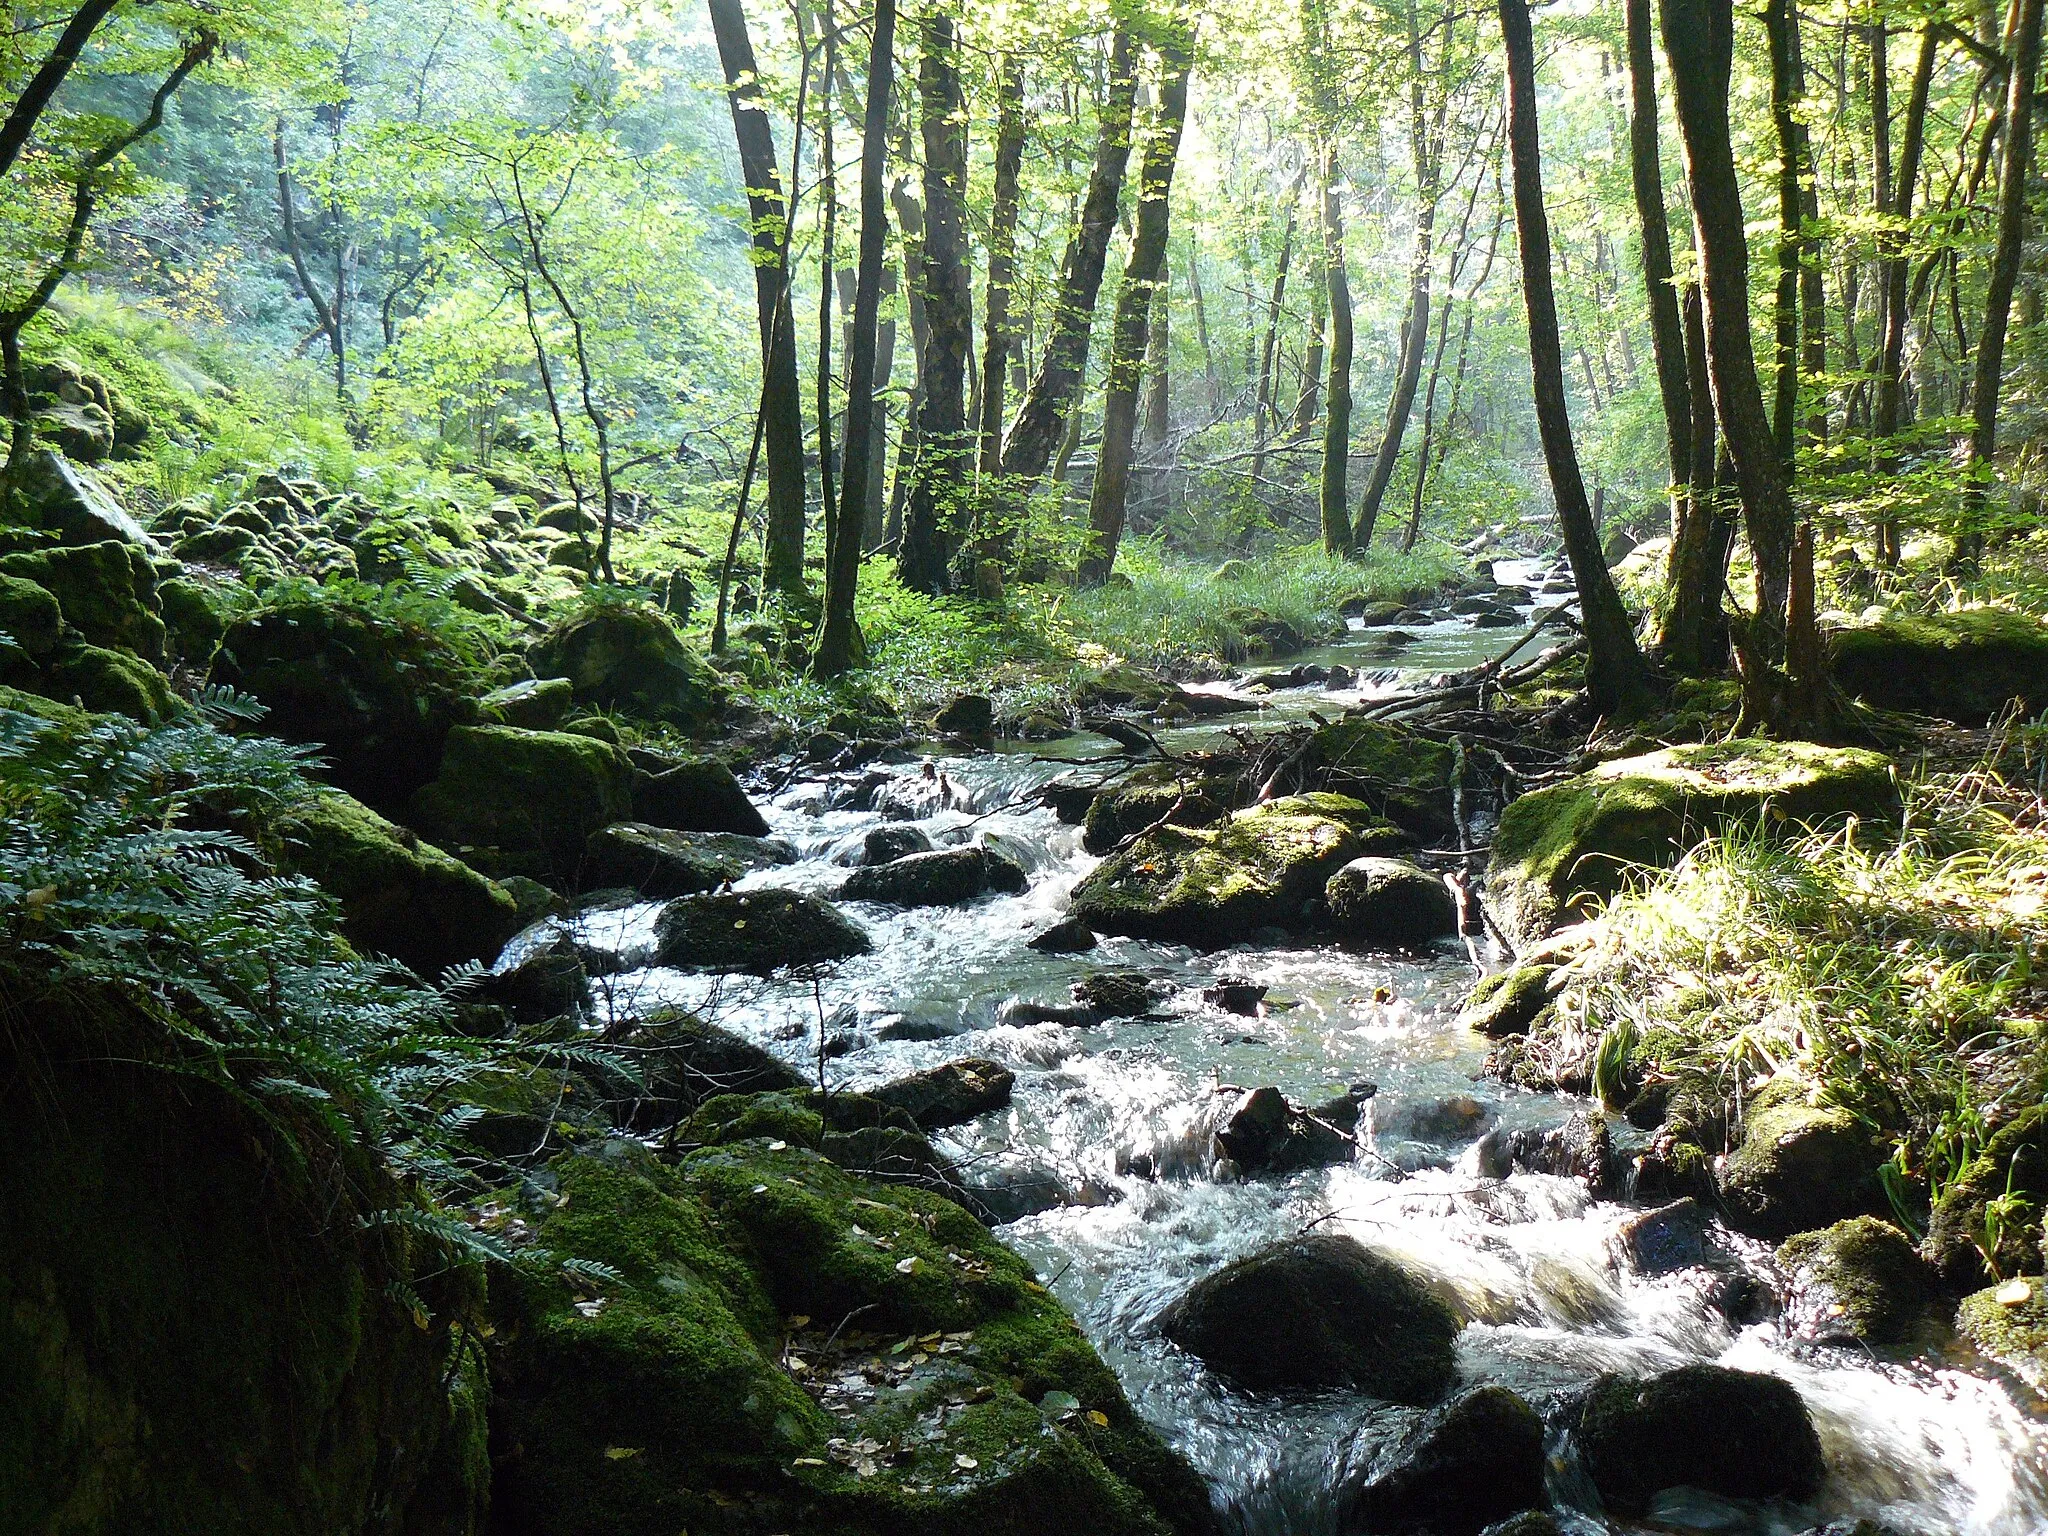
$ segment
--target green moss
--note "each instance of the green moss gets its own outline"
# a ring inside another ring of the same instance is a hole
[[[568,678],[578,702],[606,709],[617,709],[689,728],[713,718],[724,705],[725,687],[697,654],[682,642],[665,616],[650,606],[608,600],[593,604],[549,633],[532,649],[531,660],[537,675]]]
[[[1822,1289],[1829,1331],[1844,1331],[1854,1338],[1878,1344],[1897,1343],[1926,1306],[1929,1277],[1910,1240],[1895,1225],[1865,1215],[1839,1222],[1824,1230],[1801,1233],[1787,1240],[1778,1250],[1779,1263]]]
[[[617,747],[585,736],[491,725],[451,729],[445,744],[439,777],[414,795],[413,810],[423,829],[489,874],[518,874],[559,882],[574,881],[589,835],[604,826],[631,816],[634,769]]]
[[[38,552],[0,556],[0,574],[34,582],[53,594],[62,609],[64,620],[95,646],[126,648],[151,661],[162,660],[165,630],[158,609],[154,567],[139,546],[109,538],[95,544],[63,546]]]
[[[1363,719],[1346,719],[1318,729],[1307,745],[1304,769],[1326,787],[1359,797],[1383,815],[1419,837],[1432,840],[1455,832],[1450,794],[1456,759],[1450,749],[1398,725]]]
[[[1850,695],[1880,708],[1911,711],[1977,725],[2017,703],[2027,715],[2048,708],[2048,625],[2030,615],[1994,606],[1932,616],[1897,616],[1831,634],[1833,679]]]
[[[2025,1297],[2009,1304],[1999,1299],[2003,1287],[1990,1287],[1965,1297],[1958,1309],[1956,1320],[1958,1334],[1981,1353],[2007,1368],[2043,1395],[2048,1397],[2048,1292],[2036,1281],[2027,1281]]]
[[[58,644],[62,627],[62,617],[57,599],[43,587],[24,577],[0,575],[0,634],[4,634],[31,659],[47,656]]]
[[[46,660],[39,673],[15,677],[24,686],[62,700],[74,700],[84,708],[103,713],[120,713],[145,723],[159,723],[176,713],[180,704],[163,675],[142,659],[128,652],[68,641]]]
[[[199,667],[208,664],[226,632],[227,619],[207,588],[200,583],[184,578],[173,578],[158,583],[158,594],[171,648],[179,657]]]
[[[1753,1236],[1776,1239],[1884,1208],[1883,1193],[1876,1176],[1883,1155],[1870,1131],[1845,1109],[1810,1103],[1801,1084],[1781,1078],[1758,1095],[1744,1114],[1741,1142],[1722,1168],[1719,1188],[1732,1225]]]
[[[1591,772],[1514,800],[1503,812],[1494,842],[1487,880],[1489,903],[1511,936],[1527,943],[1621,889],[1630,868],[1671,865],[1693,841],[1730,822],[1765,814],[1774,822],[1809,824],[1842,815],[1877,818],[1895,813],[1899,799],[1889,760],[1874,752],[1748,738],[1725,743],[1677,747],[1602,764]]]
[[[2048,1207],[2048,1104],[2028,1107],[1994,1135],[1982,1151],[1941,1194],[1932,1211],[1923,1251],[1951,1285],[1959,1289],[1988,1278],[1981,1252],[1990,1250],[2001,1278],[2042,1271],[2043,1211]]]
[[[1235,774],[1191,775],[1175,764],[1159,763],[1141,767],[1098,792],[1090,804],[1082,827],[1085,850],[1099,855],[1109,853],[1116,844],[1169,816],[1174,825],[1197,827],[1211,824],[1249,796]]]
[[[1491,1037],[1527,1033],[1550,1001],[1557,968],[1548,964],[1521,965],[1484,977],[1471,991],[1457,1020],[1460,1025]]]

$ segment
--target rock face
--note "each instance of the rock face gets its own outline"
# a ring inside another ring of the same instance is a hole
[[[724,705],[724,687],[714,672],[679,638],[665,616],[649,605],[607,603],[589,608],[557,627],[535,645],[528,656],[537,675],[568,678],[578,703],[637,714],[687,728],[715,718]]]
[[[517,905],[512,897],[480,873],[338,791],[323,792],[279,828],[286,866],[311,878],[342,903],[342,931],[360,952],[391,955],[430,981],[452,966],[471,961],[492,963],[517,927]]]
[[[625,1145],[553,1165],[563,1199],[538,1222],[540,1240],[557,1253],[606,1264],[619,1275],[593,1300],[546,1274],[492,1290],[505,1340],[492,1419],[500,1460],[492,1516],[528,1536],[827,1531],[843,1536],[1016,1536],[1064,1530],[1102,1536],[1194,1536],[1211,1528],[1206,1489],[1136,1416],[1110,1372],[1021,1261],[955,1202],[921,1189],[859,1178],[820,1155],[817,1115],[699,1115],[691,1138],[710,1142],[668,1167]],[[904,1335],[948,1334],[914,1356],[886,1353]],[[834,1388],[871,1371],[884,1389],[856,1394]]]
[[[1640,1517],[1659,1490],[1683,1485],[1738,1498],[1806,1497],[1818,1490],[1824,1471],[1820,1442],[1798,1391],[1778,1377],[1692,1364],[1642,1381],[1604,1377],[1591,1388],[1578,1428],[1580,1447],[1587,1469],[1609,1510],[1625,1517]]]
[[[958,905],[992,892],[1021,893],[1029,884],[1023,868],[990,848],[978,845],[911,854],[890,861],[857,869],[840,889],[841,899],[874,902],[908,907]]]
[[[567,715],[574,702],[572,686],[566,678],[525,679],[492,691],[478,700],[478,712],[484,723],[508,725],[528,729],[556,729]]]
[[[166,1030],[116,995],[28,995],[9,977],[9,1004],[34,1011],[34,1060],[18,1055],[19,1033],[0,1034],[0,1073],[38,1085],[0,1124],[0,1152],[10,1170],[0,1201],[0,1390],[9,1430],[0,1440],[0,1520],[8,1529],[113,1536],[131,1532],[403,1532],[410,1536],[464,1536],[480,1528],[490,1475],[481,1372],[458,1364],[447,1323],[481,1298],[444,1251],[398,1226],[365,1227],[364,1217],[412,1198],[362,1149],[331,1141],[313,1117],[284,1115],[292,1138],[197,1073],[163,1071]],[[421,1294],[436,1320],[424,1330],[390,1292],[402,1284]]]
[[[1794,1296],[1790,1309],[1809,1336],[1881,1344],[1898,1343],[1926,1307],[1930,1295],[1929,1274],[1913,1244],[1896,1226],[1868,1216],[1847,1219],[1821,1231],[1797,1234],[1778,1249],[1778,1263],[1794,1276]]]
[[[492,875],[526,875],[565,889],[575,880],[590,836],[600,828],[629,818],[632,803],[633,769],[616,746],[587,736],[495,726],[463,726],[449,731],[438,778],[413,796],[413,813],[423,831]]]
[[[580,881],[586,890],[626,887],[650,899],[663,899],[711,890],[751,872],[794,862],[794,851],[785,843],[727,833],[681,832],[629,821],[600,828],[587,839]]]
[[[1456,936],[1458,928],[1458,903],[1440,877],[1403,859],[1364,856],[1347,864],[1330,877],[1324,892],[1332,928],[1342,940],[1375,947],[1423,948],[1440,938]]]
[[[1889,760],[1871,751],[1746,739],[1676,748],[1602,764],[1592,772],[1521,797],[1502,812],[1487,873],[1487,903],[1517,945],[1534,943],[1582,908],[1588,900],[1613,895],[1631,866],[1667,867],[1698,839],[1730,821],[1756,817],[1767,805],[1793,823],[1815,823],[1846,815],[1875,818],[1896,813],[1899,799]]]
[[[1357,1480],[1348,1481],[1340,1494],[1346,1529],[1386,1536],[1477,1536],[1493,1522],[1547,1504],[1543,1424],[1531,1406],[1508,1388],[1487,1385],[1462,1394],[1432,1411]]]
[[[422,627],[308,595],[260,610],[229,627],[214,662],[212,679],[253,695],[268,708],[261,729],[291,741],[319,747],[332,782],[386,814],[404,815],[409,795],[436,776],[448,733],[462,709],[468,685],[460,663],[436,637]]]
[[[1948,615],[1891,617],[1876,623],[1835,631],[1829,636],[1833,680],[1849,695],[1875,707],[1926,714],[1978,726],[2017,703],[2028,716],[2048,707],[2048,626],[2033,616],[1999,608],[1981,608]]]
[[[2002,1275],[2039,1273],[2043,1267],[2043,1203],[2048,1200],[2048,1106],[2034,1105],[2023,1111],[1997,1133],[1934,1205],[1922,1251],[1949,1286],[1961,1290],[1989,1278],[1972,1237],[1987,1233],[1987,1207],[2011,1191],[2025,1202],[2002,1219],[1994,1255]]]
[[[1745,1114],[1742,1141],[1719,1172],[1718,1185],[1732,1225],[1750,1235],[1776,1241],[1850,1216],[1882,1210],[1886,1202],[1876,1176],[1884,1155],[1869,1133],[1847,1111],[1808,1104],[1796,1083],[1767,1086]]]
[[[638,1069],[646,1089],[625,1102],[625,1124],[643,1132],[671,1127],[717,1096],[803,1090],[804,1080],[794,1069],[758,1046],[678,1009],[654,1013],[607,1048],[617,1051]]]
[[[907,1113],[920,1129],[928,1131],[961,1124],[1009,1104],[1015,1075],[997,1063],[977,1058],[964,1058],[899,1079],[871,1091],[869,1097]]]
[[[709,759],[677,761],[637,752],[632,795],[632,819],[671,830],[733,833],[750,837],[767,837],[770,828],[727,766]]]
[[[1307,920],[1307,907],[1337,870],[1393,831],[1362,803],[1336,794],[1289,796],[1249,808],[1207,828],[1159,827],[1113,855],[1075,886],[1071,913],[1096,931],[1213,949],[1240,941],[1261,927],[1301,928]]]
[[[883,865],[913,854],[932,851],[932,845],[928,836],[918,827],[906,823],[876,827],[867,832],[863,840],[860,863],[867,866]]]
[[[66,543],[89,544],[113,538],[153,553],[157,547],[154,540],[112,495],[93,471],[68,461],[60,452],[43,451],[30,454],[29,469],[20,490],[26,504],[27,522],[57,533]]]
[[[784,966],[823,963],[866,953],[872,948],[866,932],[830,904],[812,896],[785,890],[758,890],[687,896],[668,903],[656,919],[657,963],[692,970],[769,972]]]
[[[1441,1395],[1454,1378],[1453,1342],[1461,1326],[1455,1314],[1402,1266],[1341,1235],[1312,1232],[1234,1262],[1197,1283],[1163,1312],[1158,1323],[1166,1337],[1219,1372],[1252,1391],[1301,1392],[1351,1388],[1394,1401],[1425,1403]]]

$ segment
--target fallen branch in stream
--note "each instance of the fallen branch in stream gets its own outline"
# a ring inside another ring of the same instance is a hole
[[[1498,672],[1491,671],[1497,663],[1488,663],[1470,673],[1458,675],[1459,680],[1415,693],[1395,696],[1364,707],[1355,712],[1357,717],[1376,720],[1393,718],[1410,710],[1470,699],[1481,699],[1488,691],[1503,692],[1525,685],[1565,660],[1582,653],[1586,647],[1583,637],[1577,637],[1542,653],[1520,667]]]

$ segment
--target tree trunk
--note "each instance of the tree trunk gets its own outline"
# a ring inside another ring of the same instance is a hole
[[[1018,336],[1010,308],[1016,275],[1016,238],[1020,196],[1020,177],[1026,138],[1024,107],[1024,66],[1021,58],[1011,54],[998,63],[997,129],[993,173],[993,192],[987,241],[988,261],[985,301],[981,407],[979,419],[979,473],[992,478],[1000,469],[1001,441],[1005,412],[1006,362]]]
[[[844,535],[835,498],[832,432],[832,321],[838,200],[837,196],[832,93],[837,52],[832,0],[822,0],[820,19],[823,55],[820,78],[818,143],[821,207],[821,248],[819,262],[819,307],[815,399],[816,432],[819,458],[820,506],[824,525],[825,565],[829,581],[835,542]]]
[[[790,594],[802,592],[805,513],[805,471],[801,397],[794,321],[783,255],[786,205],[756,63],[741,0],[708,0],[710,17],[724,75],[748,203],[752,233],[758,320],[763,362],[763,447],[767,467],[766,525],[763,579],[769,589]]]
[[[1698,284],[1687,286],[1682,305],[1685,379],[1689,404],[1689,460],[1684,472],[1687,494],[1676,508],[1678,518],[1666,567],[1670,599],[1657,649],[1664,664],[1679,675],[1698,676],[1718,670],[1725,660],[1725,644],[1719,644],[1723,562],[1714,559],[1720,543],[1717,526],[1725,515],[1718,503],[1715,429],[1704,332],[1703,307]]]
[[[1526,0],[1499,0],[1508,82],[1508,137],[1532,372],[1532,389],[1541,440],[1564,542],[1580,595],[1587,646],[1586,683],[1594,705],[1605,715],[1640,708],[1650,691],[1650,675],[1604,560],[1572,439],[1552,275],[1549,227],[1543,203],[1533,40]]]
[[[924,373],[928,331],[920,273],[924,222],[923,209],[906,176],[899,176],[890,183],[889,197],[902,235],[906,310],[910,328],[913,369],[912,387],[906,404],[896,460],[896,469],[885,519],[884,546],[895,550],[901,548],[904,512],[918,457],[918,427],[924,390]],[[899,160],[911,159],[907,141],[899,148]]]
[[[1113,567],[1125,517],[1139,392],[1142,385],[1150,311],[1162,284],[1168,242],[1171,186],[1186,112],[1192,39],[1176,29],[1157,42],[1161,79],[1156,122],[1141,162],[1135,227],[1116,310],[1106,393],[1103,436],[1090,495],[1088,543],[1077,576],[1082,586],[1101,585]]]
[[[1910,222],[1924,145],[1926,113],[1939,40],[1930,25],[1923,32],[1903,126],[1897,182],[1888,199],[1889,226],[1879,236],[1879,285],[1882,296],[1882,326],[1872,436],[1887,443],[1902,429],[1901,380],[1906,332],[1911,309],[1907,289],[1906,227]],[[1896,518],[1887,517],[1880,522],[1877,532],[1879,562],[1886,565],[1897,564],[1901,536]],[[1885,463],[1896,466],[1897,455],[1886,452]]]
[[[1976,350],[1972,403],[1973,426],[1969,446],[1969,481],[1966,487],[1966,527],[1957,547],[1957,565],[1962,573],[1973,573],[1981,554],[1994,470],[2004,348],[2013,293],[2022,260],[2026,221],[2026,186],[2031,147],[2031,119],[2041,43],[2043,0],[2015,0],[2015,13],[2004,51],[2009,61],[2004,140],[2001,156],[1996,244],[1989,271],[1983,324]]]
[[[1251,483],[1255,496],[1262,479],[1266,449],[1273,429],[1278,423],[1274,405],[1276,356],[1279,325],[1293,250],[1298,208],[1303,179],[1299,174],[1289,191],[1282,243],[1272,285],[1261,348],[1257,390],[1255,396],[1254,431],[1255,446],[1251,464]]]
[[[1196,243],[1192,239],[1189,248],[1188,269],[1191,295],[1197,327],[1197,338],[1203,354],[1208,405],[1212,419],[1221,415],[1221,394],[1214,349],[1207,321],[1205,302],[1199,274],[1199,255]]]
[[[1302,372],[1302,385],[1293,414],[1293,431],[1296,436],[1305,435],[1314,422],[1318,412],[1324,362],[1329,309],[1328,287],[1319,257],[1312,271],[1313,309],[1310,316]]]
[[[870,414],[870,443],[866,481],[867,497],[862,527],[863,550],[873,553],[884,543],[887,502],[887,479],[886,472],[889,412],[882,400],[876,400]],[[894,370],[896,322],[892,316],[878,321],[874,378],[876,391],[887,390]],[[884,235],[885,259],[880,281],[879,306],[888,308],[899,289],[895,263],[886,257],[886,229]],[[851,365],[851,346],[849,341],[849,369]],[[865,147],[862,166],[865,173]]]
[[[1128,33],[1119,26],[1112,41],[1106,96],[1099,115],[1095,158],[1077,226],[1068,247],[1055,300],[1051,331],[1037,375],[1004,442],[1001,471],[1023,484],[1036,484],[1044,475],[1063,438],[1069,414],[1075,409],[1084,377],[1093,316],[1128,161],[1136,83],[1132,44]]]
[[[1671,483],[1671,514],[1674,546],[1678,538],[1689,494],[1692,423],[1679,295],[1674,283],[1668,219],[1664,197],[1654,68],[1652,0],[1626,0],[1625,20],[1630,86],[1629,134],[1633,191],[1641,231],[1641,262],[1644,275],[1653,354],[1665,424]]]
[[[1797,26],[1797,0],[1769,0],[1763,12],[1770,54],[1772,115],[1779,160],[1777,179],[1779,230],[1774,311],[1774,385],[1771,420],[1773,437],[1788,480],[1793,475],[1798,393],[1798,314],[1801,237],[1800,161],[1796,112],[1801,89]]]
[[[1755,572],[1755,614],[1749,643],[1759,659],[1773,666],[1782,659],[1793,517],[1787,482],[1761,394],[1750,333],[1747,250],[1742,209],[1730,135],[1729,82],[1733,41],[1732,0],[1663,0],[1662,29],[1684,149],[1704,286],[1705,330],[1716,415],[1737,476]]]
[[[924,224],[920,268],[926,326],[919,425],[919,455],[911,483],[899,556],[899,574],[907,587],[936,594],[947,589],[951,561],[958,543],[964,489],[973,460],[964,399],[965,378],[971,338],[971,294],[965,223],[967,128],[954,19],[942,10],[928,9],[920,20],[919,104],[924,163]]]
[[[1326,553],[1348,557],[1353,550],[1347,500],[1348,455],[1352,401],[1351,378],[1354,341],[1354,321],[1345,256],[1343,214],[1335,145],[1326,139],[1319,151],[1325,281],[1330,306],[1328,376],[1319,497],[1321,533]]]
[[[1148,330],[1145,389],[1141,435],[1141,440],[1148,452],[1159,453],[1167,448],[1171,434],[1171,400],[1170,339],[1171,283],[1169,258],[1162,263]]]

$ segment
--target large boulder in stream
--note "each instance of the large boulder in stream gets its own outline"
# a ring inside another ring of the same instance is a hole
[[[632,819],[668,830],[731,833],[751,837],[767,837],[769,826],[728,767],[712,759],[674,759],[642,750],[631,754],[636,770],[632,791]]]
[[[1358,1473],[1346,1478],[1338,1493],[1346,1530],[1379,1536],[1479,1536],[1491,1523],[1547,1503],[1543,1422],[1533,1408],[1512,1390],[1494,1384],[1467,1391],[1432,1411]]]
[[[1420,949],[1441,938],[1455,937],[1459,926],[1458,902],[1441,877],[1403,859],[1369,856],[1353,860],[1331,876],[1324,891],[1332,930],[1345,941],[1374,947]]]
[[[2016,1279],[1969,1294],[1958,1306],[1955,1322],[1957,1333],[1977,1351],[2021,1379],[2043,1397],[2048,1397],[2048,1289],[2038,1276]]]
[[[1823,1230],[1798,1234],[1780,1245],[1777,1262],[1792,1277],[1792,1296],[1787,1308],[1802,1333],[1810,1337],[1884,1345],[1898,1343],[1925,1310],[1932,1290],[1930,1273],[1909,1238],[1899,1228],[1874,1216],[1847,1219]]]
[[[1074,887],[1070,913],[1095,931],[1214,949],[1241,941],[1260,928],[1300,929],[1310,921],[1310,903],[1320,897],[1331,875],[1352,859],[1406,840],[1361,802],[1332,793],[1287,796],[1240,811],[1208,828],[1156,827],[1113,855]]]
[[[1361,799],[1381,815],[1429,844],[1457,836],[1452,787],[1457,765],[1451,749],[1399,724],[1349,717],[1318,728],[1304,745],[1299,764],[1302,780]]]
[[[929,1131],[962,1124],[1010,1104],[1015,1075],[996,1062],[978,1058],[963,1058],[896,1080],[871,1090],[868,1096],[884,1104],[903,1110],[921,1129]]]
[[[977,845],[913,853],[855,870],[840,889],[840,899],[910,907],[960,905],[992,892],[1017,894],[1028,887],[1028,875],[1019,865],[989,847]]]
[[[787,843],[729,833],[677,831],[632,821],[608,825],[589,835],[580,877],[585,890],[624,888],[656,900],[716,889],[754,871],[794,863],[795,852]]]
[[[494,1376],[495,1519],[526,1536],[739,1536],[778,1531],[858,1536],[1042,1536],[1053,1531],[1105,1536],[1195,1536],[1212,1528],[1202,1480],[1137,1417],[1113,1375],[1030,1270],[957,1203],[929,1190],[858,1176],[818,1153],[793,1119],[773,1132],[742,1122],[669,1165],[629,1142],[555,1163],[556,1198],[532,1200],[521,1214],[551,1253],[607,1266],[611,1279],[571,1278],[558,1268],[522,1268],[491,1289],[503,1342]]]
[[[1924,714],[1977,726],[2017,705],[2022,716],[2048,709],[2048,624],[2032,615],[1992,606],[1941,615],[1898,615],[1832,632],[1829,636],[1832,680],[1852,697],[1879,708]]]
[[[1879,818],[1895,814],[1900,801],[1889,758],[1872,751],[1740,738],[1729,742],[1675,747],[1602,764],[1587,773],[1514,800],[1501,815],[1487,872],[1487,904],[1517,946],[1532,944],[1588,905],[1619,892],[1631,868],[1669,866],[1697,841],[1735,820],[1815,824],[1846,816]]]
[[[1782,1078],[1761,1090],[1745,1111],[1740,1143],[1718,1170],[1717,1183],[1731,1226],[1750,1235],[1775,1241],[1852,1216],[1882,1211],[1887,1203],[1877,1174],[1886,1156],[1869,1129],[1845,1109],[1811,1102],[1802,1084]]]
[[[1233,1262],[1201,1280],[1162,1313],[1157,1324],[1168,1339],[1242,1387],[1265,1392],[1310,1392],[1349,1388],[1397,1402],[1427,1403],[1441,1396],[1455,1378],[1454,1343],[1461,1324],[1452,1309],[1403,1266],[1344,1235],[1312,1231]]]
[[[1213,771],[1192,770],[1181,762],[1142,765],[1096,790],[1083,818],[1083,848],[1091,854],[1106,855],[1124,841],[1163,821],[1186,827],[1208,826],[1251,797],[1235,766]]]
[[[686,970],[766,972],[789,966],[823,964],[866,953],[873,947],[865,931],[831,904],[813,896],[785,889],[764,888],[686,896],[666,904],[656,919],[656,957],[659,964]]]
[[[413,796],[413,814],[422,831],[493,876],[523,875],[562,889],[573,888],[592,832],[628,818],[632,805],[633,769],[621,751],[610,743],[584,735],[493,726],[461,726],[448,733],[439,776]]]
[[[716,673],[679,637],[666,617],[649,605],[608,600],[594,603],[550,631],[531,648],[528,656],[536,676],[568,678],[577,702],[603,709],[617,709],[688,729],[714,719],[724,706],[726,689]]]
[[[1735,1498],[1808,1497],[1819,1489],[1825,1469],[1818,1435],[1797,1389],[1779,1377],[1697,1363],[1642,1380],[1604,1376],[1589,1389],[1577,1430],[1584,1464],[1609,1511],[1627,1518],[1641,1518],[1657,1492],[1686,1485]]]

